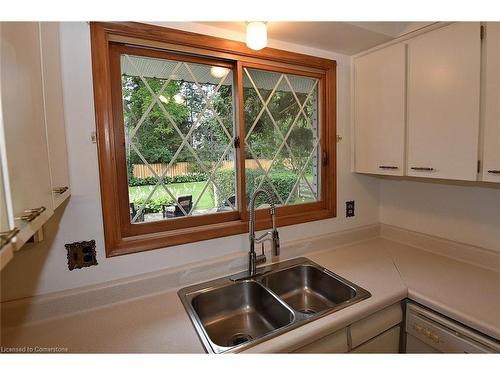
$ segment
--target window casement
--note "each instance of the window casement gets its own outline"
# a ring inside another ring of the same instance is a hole
[[[335,61],[267,48],[260,51],[249,50],[243,43],[139,23],[98,23],[91,23],[92,60],[102,202],[106,251],[107,257],[242,233],[248,229],[248,204],[254,190],[262,187],[269,191],[275,200],[278,227],[335,217],[336,173],[335,164],[336,102]],[[272,226],[264,202],[257,202],[256,226],[258,230]]]

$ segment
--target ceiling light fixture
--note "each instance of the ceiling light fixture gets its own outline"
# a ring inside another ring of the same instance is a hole
[[[227,73],[229,69],[224,67],[216,66],[212,66],[210,69],[210,73],[213,77],[218,78],[220,78],[224,77]]]
[[[248,47],[254,50],[259,50],[264,48],[267,44],[267,26],[265,22],[259,21],[253,21],[247,23],[246,30],[246,43]]]
[[[173,98],[175,103],[178,104],[182,104],[184,103],[184,99],[182,95],[179,93],[178,93],[173,96]],[[169,104],[170,103],[170,99],[165,97],[164,95],[159,95],[159,100],[165,104]]]
[[[176,93],[178,94],[175,94],[173,98],[174,98],[174,102],[177,104],[182,104],[184,103],[184,99],[182,95],[180,93]]]

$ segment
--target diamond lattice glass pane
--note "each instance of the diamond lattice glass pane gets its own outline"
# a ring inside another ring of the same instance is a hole
[[[261,98],[265,103],[270,96],[275,90],[279,89],[283,89],[286,85],[284,78],[282,73],[273,72],[254,69],[249,69],[245,68],[244,70],[243,83],[244,87],[252,87],[256,90],[256,94],[261,97]]]
[[[289,151],[284,145],[276,154],[273,163],[268,172],[268,182],[272,184],[276,190],[276,193],[279,194],[279,202],[284,202],[286,203],[292,193],[300,175],[300,170],[296,167]]]
[[[160,164],[172,159],[178,150],[182,142],[182,136],[160,106],[159,104],[154,104],[148,112],[142,114],[143,122],[137,127],[132,123],[130,127],[126,127],[126,138],[129,150],[132,143],[139,152],[139,153],[128,155],[128,161],[132,164]],[[166,106],[166,109],[170,114],[174,121],[183,123],[183,116],[175,111],[180,107]],[[183,149],[177,157],[177,161],[191,155],[187,149]],[[186,130],[185,126],[179,125],[180,131]],[[141,101],[137,97],[132,100]]]
[[[247,193],[247,204],[248,204],[253,193],[259,186],[269,191],[271,194],[276,205],[283,203],[280,199],[278,192],[271,183],[265,172],[255,161],[251,159],[246,159],[246,165],[245,174]],[[263,196],[258,196],[256,203],[256,207],[257,207],[269,204]]]
[[[319,178],[315,175],[314,170],[318,167],[314,164],[313,160],[309,160],[309,161],[305,166],[303,175],[300,179],[295,190],[288,203],[289,204],[298,204],[303,203],[312,202],[316,200],[319,194]]]
[[[290,85],[298,100],[301,105],[309,98],[311,99],[317,98],[318,81],[316,78],[287,74],[286,76],[286,80]]]
[[[264,105],[256,90],[252,87],[244,86],[244,92],[245,96],[244,105],[244,117],[245,133],[247,137],[252,133],[253,129],[261,118],[266,113],[264,110]]]
[[[203,64],[127,55],[121,55],[124,126],[129,185],[129,199],[132,222],[167,220],[194,215],[211,214],[235,209],[235,156],[232,144],[235,132],[234,127],[232,70],[224,67]]]
[[[254,69],[245,69],[244,92],[245,126],[247,133],[245,141],[246,173],[247,193],[250,197],[254,190],[260,186],[265,188],[273,194],[278,204],[293,204],[319,200],[320,168],[318,161],[319,155],[317,146],[320,136],[318,122],[318,80],[314,78],[284,74]]]
[[[257,158],[263,160],[271,160],[282,142],[280,138],[280,134],[274,126],[270,116],[266,111],[256,123],[251,133],[247,135],[247,143],[251,147],[253,155],[248,155],[249,157]],[[267,161],[262,163],[266,165]],[[269,168],[265,167],[266,171]]]
[[[223,160],[212,173],[212,180],[207,181],[198,202],[195,202],[194,211],[193,215],[200,215],[206,213],[209,208],[205,207],[201,202],[208,199],[219,212],[231,211],[237,209],[237,203],[235,191],[236,185],[235,164]]]
[[[317,140],[317,134],[311,130],[310,123],[302,114],[300,114],[294,126],[288,134],[287,142],[296,165],[299,168],[303,167],[312,151]]]

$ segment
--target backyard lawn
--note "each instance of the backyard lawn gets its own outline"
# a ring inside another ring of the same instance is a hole
[[[202,192],[206,182],[205,180],[200,182],[172,183],[166,185],[174,197],[193,195],[193,205]],[[150,198],[146,207],[151,212],[161,212],[161,204],[174,205],[173,200],[163,187],[159,186]],[[146,185],[144,186],[135,186],[129,187],[129,194],[130,202],[134,202],[137,209],[143,205],[155,185]],[[212,186],[208,186],[198,204],[195,208],[201,210],[215,208],[215,204],[213,199]],[[296,204],[311,201],[313,197],[309,189],[305,183],[301,183],[301,195],[289,203]],[[304,176],[311,184],[313,179],[312,175],[308,174]],[[282,198],[286,199],[287,197]]]
[[[189,195],[193,195],[193,205],[196,201],[204,188],[206,181],[201,182],[175,183],[166,185],[174,197],[177,197]],[[129,187],[129,192],[130,202],[144,202],[154,187],[154,185],[143,186]],[[196,208],[199,209],[203,209],[214,208],[213,198],[210,193],[211,186],[208,186],[198,204]],[[150,201],[160,201],[171,200],[170,195],[160,185],[158,187],[150,199]]]

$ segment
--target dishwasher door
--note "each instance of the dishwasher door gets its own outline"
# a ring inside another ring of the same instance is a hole
[[[441,315],[413,303],[407,303],[406,316],[406,353],[500,353],[500,346],[498,342],[484,335],[478,333]]]

